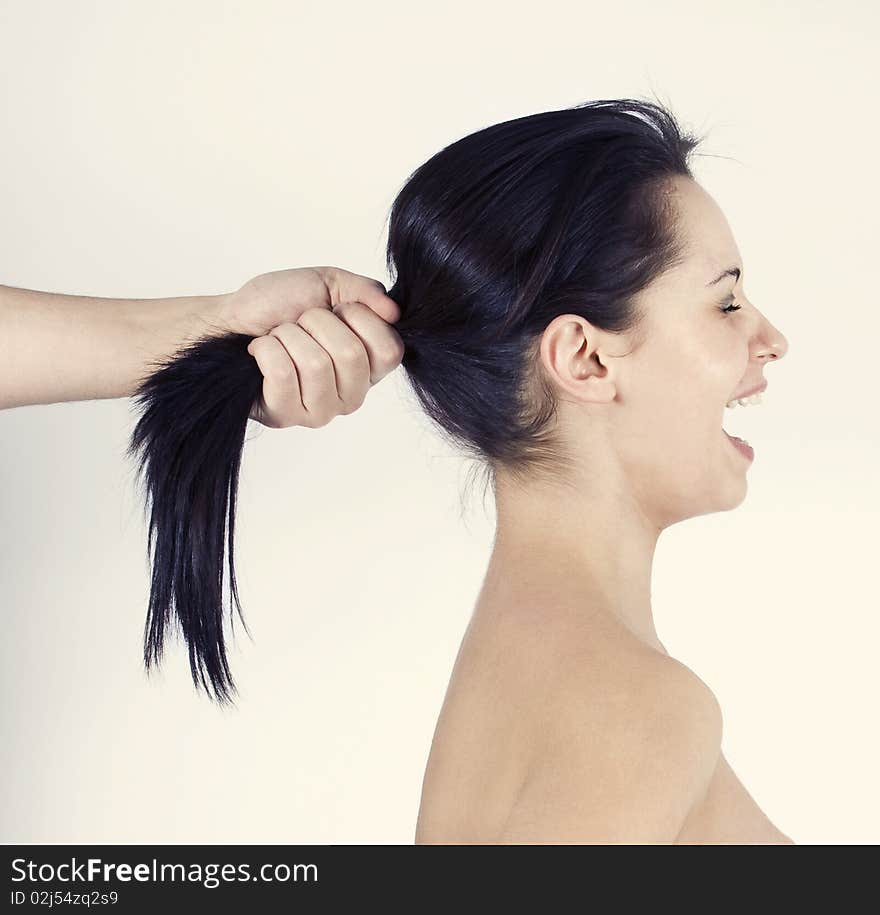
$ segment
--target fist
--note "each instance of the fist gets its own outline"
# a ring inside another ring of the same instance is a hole
[[[369,389],[399,365],[404,353],[403,341],[391,325],[400,317],[399,308],[379,281],[335,267],[309,267],[270,272],[249,280],[242,288],[224,299],[223,323],[231,330],[255,336],[247,349],[258,365],[264,379],[261,397],[249,417],[273,429],[293,426],[322,427],[339,414],[349,414],[361,406]]]

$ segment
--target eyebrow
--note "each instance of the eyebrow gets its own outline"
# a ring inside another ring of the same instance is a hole
[[[733,276],[738,280],[741,275],[741,268],[735,267],[730,267],[725,270],[718,276],[705,285],[708,287],[716,284],[728,276]]]

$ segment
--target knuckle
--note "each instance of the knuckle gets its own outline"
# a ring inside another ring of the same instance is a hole
[[[311,355],[302,360],[304,362],[303,369],[310,374],[319,374],[331,365],[331,361],[328,356]]]
[[[357,364],[361,362],[365,354],[364,347],[357,345],[349,345],[340,348],[337,355],[339,360],[347,364]]]
[[[400,363],[403,357],[405,349],[404,345],[400,342],[395,341],[383,348],[381,357],[384,364],[396,366]]]
[[[297,373],[293,364],[289,361],[285,364],[280,363],[272,368],[272,377],[278,381],[287,384],[292,383],[297,377]]]
[[[364,403],[367,395],[368,387],[367,389],[362,390],[359,396],[354,396],[345,401],[340,402],[344,408],[342,411],[347,415],[356,412]]]

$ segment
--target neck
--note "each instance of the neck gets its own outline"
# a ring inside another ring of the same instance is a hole
[[[589,608],[591,612],[612,617],[645,643],[666,654],[655,629],[651,601],[652,563],[660,528],[651,522],[620,486],[599,486],[587,483],[571,486],[543,483],[523,485],[499,474],[496,479],[495,498],[497,514],[496,537],[486,581],[495,589],[549,595],[569,602],[572,609]]]

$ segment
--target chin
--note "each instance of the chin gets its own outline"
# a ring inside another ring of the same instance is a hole
[[[747,494],[747,483],[744,482],[741,488],[741,492],[735,497],[731,498],[721,511],[730,511],[740,506],[745,501]]]
[[[699,501],[706,506],[699,514],[707,514],[730,511],[742,505],[748,494],[747,467],[736,453],[728,453],[729,445],[725,440],[724,451],[720,456],[719,465],[706,483],[703,493],[704,498]]]
[[[747,468],[737,468],[736,470],[727,473],[724,485],[724,505],[718,510],[723,511],[728,511],[738,507],[744,502],[748,492],[748,483],[746,471]]]

